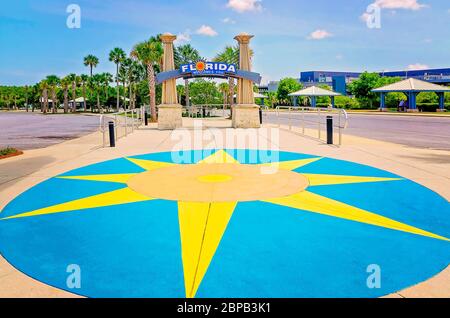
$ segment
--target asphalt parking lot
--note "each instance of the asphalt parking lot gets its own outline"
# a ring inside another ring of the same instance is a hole
[[[11,112],[0,112],[0,148],[9,146],[24,150],[42,148],[85,135],[99,129],[99,117],[87,115],[59,114],[51,115],[43,115],[39,113]]]
[[[414,147],[431,149],[450,150],[450,117],[438,117],[390,115],[368,115],[348,113],[348,126],[343,133],[356,136],[385,141]],[[266,112],[264,118],[267,123],[280,123],[287,126],[289,123],[288,115],[284,113],[277,119],[276,113]],[[306,127],[315,129],[317,126],[316,121],[318,116],[312,115],[306,115],[304,119],[308,120]],[[291,123],[294,125],[300,125],[301,114],[291,114]],[[325,116],[322,116],[322,121],[325,125]]]

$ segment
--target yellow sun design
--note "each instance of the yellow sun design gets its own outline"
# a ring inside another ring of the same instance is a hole
[[[221,150],[195,164],[185,165],[130,158],[126,159],[146,170],[141,173],[74,176],[62,176],[58,178],[68,179],[122,183],[128,187],[7,217],[2,220],[81,210],[158,199],[178,201],[178,210],[186,297],[194,297],[214,255],[238,202],[261,201],[274,204],[385,228],[448,241],[449,239],[368,211],[307,191],[309,186],[346,184],[372,182],[389,182],[403,179],[389,178],[297,173],[292,171],[323,158],[312,158],[266,164],[253,165],[241,164],[225,151]],[[275,164],[279,168],[271,173],[262,173],[263,168]]]
[[[196,70],[201,73],[205,70],[206,66],[206,63],[204,61],[200,60],[201,61],[197,61],[196,64]]]

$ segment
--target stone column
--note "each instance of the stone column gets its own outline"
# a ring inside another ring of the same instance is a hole
[[[250,80],[239,78],[238,80],[236,105],[233,106],[232,124],[234,128],[260,128],[259,113],[259,106],[255,104],[253,88],[253,84]],[[241,33],[234,38],[239,44],[240,53],[239,64],[239,69],[245,71],[251,71],[251,64],[249,43],[253,36],[245,33]]]
[[[162,98],[161,105],[158,106],[158,129],[174,129],[182,126],[182,107],[178,102],[176,86],[176,80],[174,79],[163,82],[162,87]],[[175,69],[174,58],[174,47],[173,43],[177,37],[169,33],[166,33],[161,36],[164,50],[162,69],[163,72],[171,71]]]

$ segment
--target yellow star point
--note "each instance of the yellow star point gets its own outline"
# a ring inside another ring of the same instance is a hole
[[[129,179],[136,175],[136,173],[133,173],[129,174],[112,174],[96,175],[74,176],[62,176],[56,177],[60,179],[75,180],[96,181],[107,182],[122,183],[126,183],[130,180]]]
[[[329,185],[347,184],[364,183],[376,182],[395,181],[404,180],[401,178],[395,178],[373,177],[350,176],[344,175],[337,175],[315,174],[303,174],[309,181],[310,186]]]
[[[198,162],[198,164],[219,164],[226,163],[239,164],[239,161],[238,161],[224,150],[219,150],[214,153],[206,158]]]
[[[217,202],[213,203],[203,202],[178,202],[179,216],[179,220],[182,250],[182,256],[186,295],[187,298],[194,298],[219,244],[225,231],[231,217],[236,206],[237,202]]]
[[[292,171],[298,168],[303,167],[310,164],[320,160],[323,158],[321,157],[315,157],[317,158],[312,158],[295,160],[287,161],[275,162],[260,164],[263,166],[274,166],[279,168],[279,169]]]
[[[433,238],[448,241],[449,239],[435,234],[394,220],[371,212],[336,201],[308,191],[303,191],[292,195],[263,201],[264,202],[285,206],[308,212],[316,213],[353,221],[376,226]]]
[[[147,171],[150,171],[158,169],[173,166],[177,164],[172,163],[155,161],[149,160],[130,158],[128,156],[126,159]]]
[[[2,220],[35,216],[48,214],[52,214],[73,211],[117,205],[151,200],[153,199],[126,188],[121,189],[96,195],[75,200],[27,212],[3,218]]]

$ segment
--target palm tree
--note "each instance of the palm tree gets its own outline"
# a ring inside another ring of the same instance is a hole
[[[29,89],[28,85],[25,85],[24,89],[25,97],[25,102],[26,112],[29,112],[28,105],[28,89]]]
[[[229,91],[229,84],[225,83],[220,83],[218,87],[220,92],[223,94],[223,100],[224,108],[226,107],[227,101],[227,95]]]
[[[137,61],[128,58],[123,61],[121,66],[119,70],[119,80],[123,82],[124,86],[124,92],[128,87],[129,104],[129,108],[131,109],[135,108],[134,101],[133,91],[134,83],[143,80],[145,77],[145,69],[142,64]]]
[[[181,104],[182,95],[185,94],[185,86],[181,85],[176,85],[177,95],[178,95],[178,99],[180,102]]]
[[[193,63],[201,59],[201,57],[198,51],[189,44],[188,44],[177,47],[175,50],[175,67],[178,68],[182,65],[184,64],[188,64]],[[186,106],[190,106],[190,101],[189,96],[190,98],[189,89],[189,80],[185,78],[185,88],[186,102]]]
[[[100,99],[100,92],[102,89],[103,79],[101,74],[94,74],[88,81],[88,85],[93,92],[95,93],[97,101],[97,109],[99,113],[103,113],[103,107],[101,106]]]
[[[32,95],[32,112],[34,112],[36,105],[35,100],[37,99],[35,98],[36,96],[38,101],[40,97],[40,83],[36,83],[32,88],[31,97]]]
[[[138,83],[144,80],[146,76],[145,72],[145,68],[142,64],[137,61],[133,61],[131,66],[130,75],[130,82],[131,94],[130,92],[131,97],[130,97],[132,105],[132,109],[136,108],[136,95],[137,87]]]
[[[89,67],[90,69],[90,75],[92,78],[93,74],[93,68],[94,68],[99,64],[99,60],[96,56],[92,55],[87,55],[84,59],[84,65]]]
[[[222,62],[230,64],[234,64],[239,68],[240,51],[239,46],[226,46],[224,50],[217,55],[214,59],[214,61],[218,62]],[[235,83],[234,79],[231,77],[229,77],[229,92],[228,96],[230,105],[234,103],[234,99]],[[250,50],[250,58],[254,57],[253,56],[253,50]]]
[[[43,80],[39,83],[39,87],[41,91],[41,99],[40,97],[41,105],[41,110],[45,115],[48,111],[48,88],[49,88],[47,80]]]
[[[113,76],[111,73],[107,72],[103,73],[102,72],[103,83],[105,91],[105,95],[106,103],[108,103],[109,95],[109,91],[108,93],[109,87],[109,85],[112,81],[113,83]]]
[[[125,52],[120,48],[117,47],[110,51],[109,57],[109,61],[114,62],[116,65],[116,82],[117,100],[116,109],[119,110],[119,98],[120,100],[119,93],[119,83],[118,79],[119,67],[121,63],[125,60],[126,56]]]
[[[57,96],[56,94],[57,88],[60,82],[60,79],[55,75],[48,75],[46,79],[49,86],[51,90],[52,98],[52,113],[56,113],[57,111],[57,104],[58,106]]]
[[[86,87],[88,83],[89,78],[87,75],[83,74],[80,76],[80,80],[82,87],[83,101],[84,99],[83,106],[83,111],[86,112],[87,105],[86,92]]]
[[[124,59],[119,69],[118,77],[118,81],[122,82],[123,84],[124,94],[123,99],[124,97],[124,106],[125,110],[127,108],[126,95],[127,87],[127,83],[130,83],[131,70],[133,61],[129,58],[125,58],[127,59]]]
[[[156,90],[155,71],[155,67],[158,67],[160,65],[163,55],[163,49],[161,41],[158,35],[157,37],[152,37],[147,41],[142,42],[138,44],[134,47],[132,52],[132,56],[136,58],[140,61],[145,65],[147,69],[147,73],[149,90],[149,95],[150,109],[152,121],[157,122],[156,107]]]
[[[64,113],[68,113],[69,108],[68,101],[68,91],[69,87],[72,83],[72,78],[71,80],[70,74],[69,76],[62,78],[60,82],[61,84],[61,88],[63,89],[64,95]]]
[[[70,79],[72,91],[71,95],[72,99],[72,103],[71,112],[75,113],[76,111],[76,89],[80,81],[80,77],[73,73],[72,73],[68,75],[69,80]]]
[[[217,62],[221,62],[238,65],[239,63],[239,47],[227,46],[226,46],[224,50],[217,55],[216,56],[213,60]],[[229,78],[229,85],[228,98],[228,102],[230,105],[233,104],[233,98],[235,87],[235,83],[234,78],[230,77]]]
[[[10,106],[10,98],[9,94],[6,94],[5,97],[5,101],[9,112],[10,109],[11,111]]]

